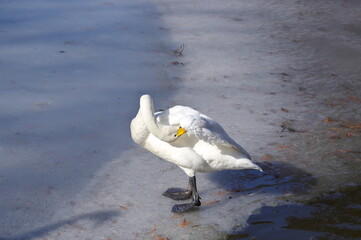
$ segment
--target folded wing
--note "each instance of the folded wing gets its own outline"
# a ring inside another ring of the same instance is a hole
[[[183,106],[175,106],[161,113],[157,116],[157,120],[163,124],[178,125],[184,128],[188,131],[188,134],[194,134],[198,138],[213,145],[222,145],[227,147],[231,147],[235,149],[244,155],[249,159],[251,159],[250,154],[227,134],[220,124],[219,124],[207,116],[189,107]]]

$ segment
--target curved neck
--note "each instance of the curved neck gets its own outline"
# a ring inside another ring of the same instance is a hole
[[[152,97],[149,95],[143,95],[140,99],[140,111],[144,121],[148,129],[152,134],[161,139],[162,139],[162,126],[156,122],[156,120],[154,116],[154,106]]]

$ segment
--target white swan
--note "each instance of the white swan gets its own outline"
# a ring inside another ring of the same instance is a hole
[[[189,107],[183,106],[175,106],[165,111],[154,113],[154,107],[152,98],[148,95],[143,95],[140,99],[140,107],[138,113],[131,123],[131,135],[134,142],[167,161],[174,163],[184,170],[189,177],[189,185],[188,190],[177,188],[169,188],[163,195],[176,200],[183,200],[192,197],[192,202],[185,204],[177,204],[173,206],[172,212],[184,212],[195,206],[200,206],[200,198],[197,191],[196,183],[195,172],[208,172],[225,169],[253,169],[263,171],[260,167],[250,161],[251,158],[247,151],[244,149],[231,138],[220,125],[207,116]]]

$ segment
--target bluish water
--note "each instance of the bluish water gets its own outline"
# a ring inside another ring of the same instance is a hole
[[[262,207],[259,212],[249,217],[248,222],[249,225],[244,229],[228,237],[227,240],[250,239],[292,239],[296,240],[313,239],[318,239],[322,240],[331,239],[361,239],[361,187],[357,187],[340,192],[331,194],[323,198],[314,200],[304,205],[285,205],[274,207]]]

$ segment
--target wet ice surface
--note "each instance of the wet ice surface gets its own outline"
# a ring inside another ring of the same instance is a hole
[[[313,200],[309,202],[306,206],[300,205],[282,205],[274,207],[264,206],[248,219],[246,227],[241,227],[226,239],[248,239],[252,237],[259,239],[287,239],[291,237],[295,239],[359,239],[361,235],[361,229],[360,222],[361,218],[360,197],[360,187],[355,189],[343,191],[331,194],[321,199]]]
[[[350,204],[356,209],[360,204],[346,193],[360,186],[360,80],[360,35],[357,2],[330,3],[324,0],[316,3],[271,1],[208,1],[207,5],[187,0],[171,1],[40,1],[1,1],[1,77],[0,210],[0,239],[207,239],[265,237],[272,229],[284,227],[282,216],[297,216],[298,207],[292,207],[288,212],[286,204],[311,202],[304,212],[317,211],[319,205],[311,204],[332,192],[342,192],[335,199],[353,199]],[[186,187],[187,176],[176,166],[161,160],[131,142],[128,126],[138,107],[138,97],[146,91],[154,96],[157,110],[178,104],[189,105],[219,121],[229,134],[251,153],[264,169],[265,173],[250,171],[225,171],[196,175],[203,205],[195,211],[174,215],[169,211],[176,202],[160,195],[169,187]],[[269,224],[273,210],[282,212],[280,219]],[[171,52],[184,42],[183,56],[176,56]],[[304,232],[307,237],[328,235],[325,233]],[[264,237],[255,234],[264,229]],[[300,234],[290,231],[286,234]]]
[[[110,206],[88,208],[80,203],[89,191],[88,186],[92,186],[92,181],[106,163],[117,161],[119,168],[125,168],[126,162],[133,159],[119,159],[120,154],[133,146],[129,137],[129,122],[137,110],[139,95],[143,92],[150,92],[156,95],[163,86],[163,73],[153,65],[162,65],[162,35],[152,23],[155,11],[153,4],[148,1],[127,2],[85,1],[1,1],[1,18],[0,23],[1,45],[0,68],[1,74],[0,159],[0,237],[18,238],[23,239],[32,237],[41,238],[49,234],[56,234],[52,238],[65,229],[80,230],[72,226],[79,222],[88,221],[90,230],[103,225],[111,219],[120,217],[121,208]],[[136,182],[135,171],[129,171],[123,176],[119,176],[123,181]],[[97,235],[92,232],[87,232],[88,236]],[[133,192],[123,188],[121,192]]]

